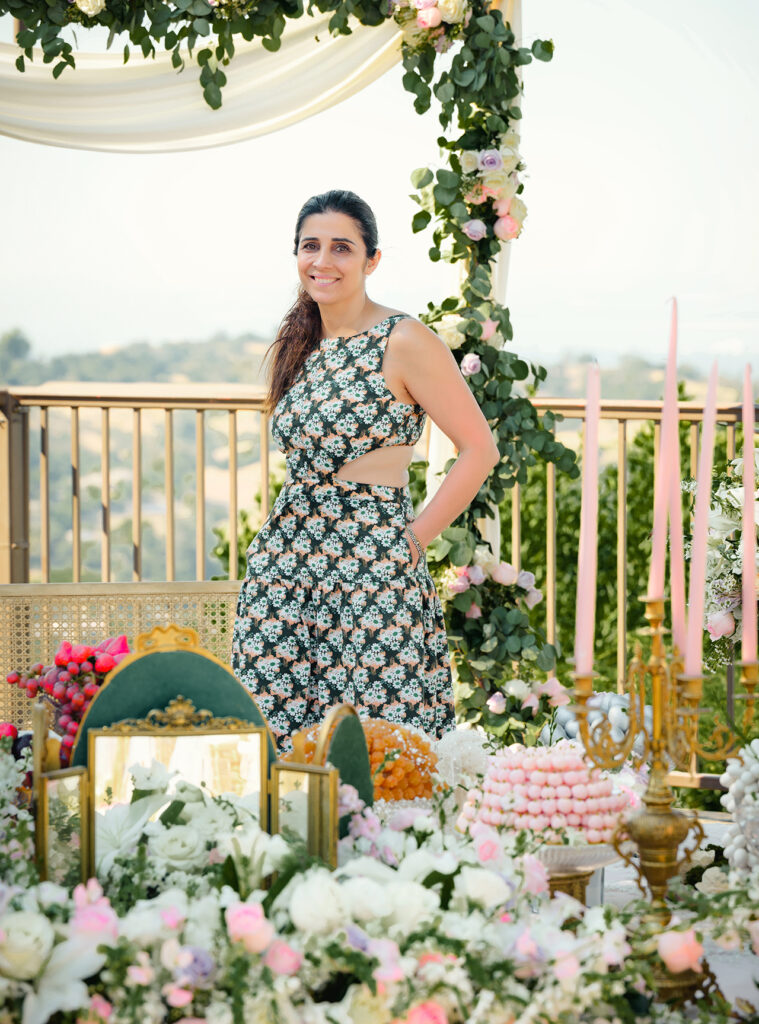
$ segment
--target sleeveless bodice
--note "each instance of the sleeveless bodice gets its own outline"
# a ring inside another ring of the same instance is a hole
[[[426,414],[422,407],[397,400],[387,386],[382,371],[382,363],[388,336],[395,325],[406,314],[397,314],[387,318],[365,332],[346,338],[322,339],[318,348],[309,354],[296,380],[276,405],[272,417],[272,434],[280,450],[285,453],[289,480],[307,477],[330,477],[347,463],[377,448],[416,444],[423,430]]]

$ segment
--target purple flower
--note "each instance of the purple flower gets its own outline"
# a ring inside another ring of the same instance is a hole
[[[181,969],[181,976],[179,980],[181,984],[188,984],[194,988],[204,988],[209,987],[216,972],[215,962],[210,954],[204,949],[200,947],[184,947],[183,952],[191,954],[192,958],[190,962],[183,965]]]
[[[353,948],[363,952],[367,951],[371,940],[367,934],[359,927],[353,924],[349,924],[346,928],[346,935],[349,945]]]
[[[478,219],[472,219],[462,225],[462,229],[469,238],[474,241],[478,241],[485,237],[487,233],[487,228],[484,222]]]
[[[461,362],[461,371],[462,375],[467,376],[473,375],[479,371],[481,367],[481,361],[479,356],[475,353],[467,353],[463,358]]]
[[[493,149],[480,152],[478,161],[480,170],[485,171],[500,170],[503,166],[503,160],[498,150]]]
[[[533,588],[535,584],[535,576],[531,572],[525,571],[521,571],[518,576],[517,581],[517,585],[528,590]]]

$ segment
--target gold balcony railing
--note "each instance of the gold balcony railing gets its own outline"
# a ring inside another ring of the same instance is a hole
[[[64,383],[33,388],[14,387],[0,392],[0,583],[90,582],[204,580],[220,569],[211,561],[212,527],[225,524],[230,540],[229,579],[237,578],[237,525],[239,508],[251,509],[256,491],[261,495],[256,517],[260,524],[269,512],[269,481],[274,462],[282,458],[273,446],[261,389],[230,385]],[[628,453],[633,436],[647,424],[654,424],[654,449],[658,444],[661,402],[608,400],[602,403],[602,440],[605,458],[618,464],[616,524],[617,579],[616,594],[618,684],[623,680],[627,655],[627,579]],[[557,491],[555,468],[549,464],[546,475],[545,611],[548,640],[556,636]],[[536,398],[537,409],[561,414],[560,437],[577,447],[586,408],[582,399]],[[690,464],[682,470],[695,477],[702,408],[698,402],[681,402],[678,416],[689,425]],[[728,460],[734,457],[740,406],[722,403],[718,410]],[[512,490],[510,561],[520,566],[522,544],[521,494],[518,486]],[[416,453],[426,459],[430,421]]]

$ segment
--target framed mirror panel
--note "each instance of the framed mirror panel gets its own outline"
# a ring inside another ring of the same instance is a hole
[[[39,791],[38,820],[40,826],[37,833],[40,841],[39,860],[42,879],[70,888],[88,879],[87,854],[89,842],[88,793],[88,778],[86,769],[77,767],[42,773]]]
[[[309,852],[333,866],[337,866],[338,816],[338,795],[339,771],[331,766],[321,766],[288,762],[277,762],[271,766],[270,792],[271,802],[271,832],[274,834],[290,830],[304,841]]]

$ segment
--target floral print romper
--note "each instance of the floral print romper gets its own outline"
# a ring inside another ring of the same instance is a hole
[[[287,478],[264,524],[248,549],[248,569],[240,591],[233,641],[232,665],[238,678],[252,692],[283,752],[292,749],[291,734],[321,721],[329,708],[344,701],[355,706],[361,717],[383,717],[394,723],[411,725],[437,737],[455,726],[449,651],[441,603],[418,540],[413,536],[419,555],[414,566],[405,528],[415,515],[408,487],[343,480],[335,475],[344,464],[375,448],[416,444],[427,416],[422,407],[398,401],[384,382],[382,362],[388,335],[403,315],[393,315],[362,334],[322,340],[272,414],[272,433],[287,462]]]

